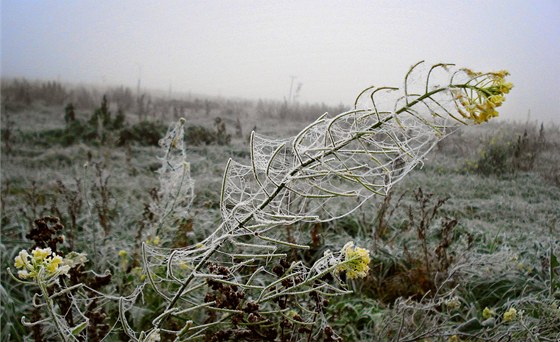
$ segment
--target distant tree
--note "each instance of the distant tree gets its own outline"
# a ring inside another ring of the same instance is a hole
[[[125,125],[125,115],[123,110],[121,109],[123,108],[119,108],[116,115],[111,127],[113,130],[117,130],[122,129]]]
[[[72,103],[70,102],[65,108],[65,112],[64,119],[67,125],[75,121],[76,120],[75,115],[74,107]]]
[[[237,117],[235,126],[236,130],[236,137],[241,138],[243,135],[242,124],[239,118],[240,117]]]
[[[97,108],[93,114],[90,120],[90,124],[94,126],[101,124],[104,126],[108,126],[110,124],[111,120],[111,112],[109,111],[109,107],[106,95],[103,95],[101,106],[101,107]]]
[[[13,136],[12,133],[14,125],[14,122],[10,119],[10,115],[7,109],[5,103],[3,106],[3,115],[1,116],[4,122],[3,121],[1,132],[1,139],[3,143],[4,147],[3,151],[6,155],[10,155],[12,151]]]

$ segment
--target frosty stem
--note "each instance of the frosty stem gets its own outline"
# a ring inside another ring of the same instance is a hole
[[[58,334],[62,341],[66,342],[67,341],[68,341],[65,335],[62,331],[62,329],[54,311],[54,307],[51,299],[48,292],[46,284],[41,280],[37,278],[37,284],[41,290],[42,296],[44,297],[47,308],[48,313],[52,320]]]

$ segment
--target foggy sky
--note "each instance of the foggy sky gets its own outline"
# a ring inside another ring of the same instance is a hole
[[[1,0],[1,72],[3,77],[21,77],[135,87],[140,77],[143,87],[230,97],[282,99],[289,94],[292,75],[295,85],[302,83],[299,101],[351,105],[356,95],[366,86],[401,86],[403,77],[410,66],[418,61],[449,62],[480,71],[509,70],[514,87],[501,111],[501,118],[525,120],[530,109],[532,120],[560,121],[560,1],[315,1],[167,1],[111,0],[53,1]]]

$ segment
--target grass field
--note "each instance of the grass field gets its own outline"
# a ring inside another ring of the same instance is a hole
[[[463,128],[438,143],[423,162],[384,197],[376,197],[342,219],[324,223],[293,223],[282,230],[310,248],[304,251],[287,248],[286,257],[310,264],[321,258],[325,249],[340,250],[349,240],[370,251],[369,274],[363,279],[341,279],[353,293],[330,297],[321,304],[320,341],[419,341],[559,341],[560,333],[560,127],[536,122],[513,123],[501,121]],[[198,102],[155,97],[143,117],[137,103],[122,111],[122,124],[89,124],[93,113],[102,108],[100,96],[93,106],[76,106],[73,120],[65,119],[65,102],[50,104],[34,99],[29,102],[3,101],[2,121],[1,188],[2,229],[1,340],[37,340],[53,338],[50,322],[24,327],[21,316],[29,322],[48,318],[41,307],[33,307],[35,287],[17,283],[6,271],[20,251],[64,234],[64,242],[54,243],[60,253],[83,252],[89,260],[67,282],[81,281],[104,296],[85,291],[98,299],[79,301],[84,307],[74,309],[58,296],[54,306],[64,318],[74,311],[75,325],[80,321],[78,311],[87,316],[87,334],[75,335],[93,341],[109,332],[108,340],[128,339],[118,322],[119,301],[114,298],[130,295],[146,278],[142,255],[142,241],[156,249],[191,247],[203,240],[220,224],[220,191],[227,159],[250,164],[249,139],[250,130],[279,139],[295,135],[324,110],[342,109],[280,103],[217,99]],[[151,227],[158,195],[161,148],[154,144],[181,115],[185,117],[186,156],[194,184],[194,197],[186,215],[161,224],[155,234]],[[146,330],[164,304],[147,283],[142,298],[133,303],[125,316],[136,331]],[[282,335],[272,340],[311,340],[313,326],[299,325],[299,315],[316,309],[295,305],[281,315]],[[243,329],[271,341],[263,331],[250,330],[249,323],[236,330],[209,329],[200,340],[259,340],[255,335],[242,335]],[[58,217],[64,228],[47,237],[30,239],[30,229],[42,225],[34,220],[48,216]],[[209,324],[236,312],[236,308],[213,312],[202,308],[191,316]],[[235,291],[230,283],[211,293],[212,283],[208,283],[208,293],[217,299],[227,286],[230,298]],[[116,121],[119,100],[109,98],[108,109]],[[245,310],[246,317],[259,314]],[[185,321],[171,321],[176,325],[185,325]],[[162,332],[162,340],[171,339]]]

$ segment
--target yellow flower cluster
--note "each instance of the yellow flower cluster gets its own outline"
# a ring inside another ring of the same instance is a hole
[[[149,245],[155,246],[159,246],[161,241],[159,236],[154,236],[156,237],[150,238],[145,242]]]
[[[476,124],[485,122],[494,117],[498,116],[496,108],[502,105],[505,100],[504,95],[509,93],[513,86],[511,82],[506,82],[505,78],[510,73],[504,70],[485,74],[477,73],[467,69],[462,70],[477,83],[473,85],[468,84],[455,90],[453,93],[457,106],[458,111],[464,118],[472,120]]]
[[[70,268],[68,265],[61,265],[63,262],[63,258],[55,253],[54,254],[50,248],[41,248],[37,247],[31,252],[31,256],[26,250],[21,250],[14,260],[14,265],[18,270],[18,277],[21,279],[34,279],[41,278],[46,279],[63,274],[67,274]]]
[[[503,322],[507,322],[515,320],[517,317],[517,311],[515,308],[511,307],[510,309],[503,314]]]
[[[493,311],[487,307],[485,307],[482,313],[482,317],[485,319],[489,319],[490,318],[495,314],[494,311]]]
[[[369,251],[363,248],[355,247],[353,242],[349,242],[343,247],[342,252],[345,256],[344,260],[337,268],[337,272],[346,271],[346,275],[348,279],[353,279],[362,278],[366,277],[369,270],[370,257],[369,256]]]

